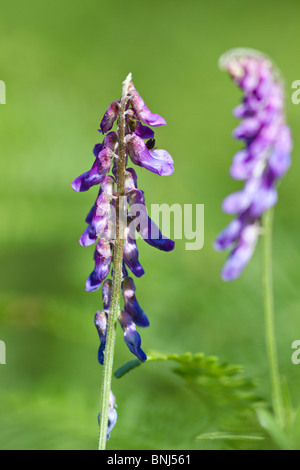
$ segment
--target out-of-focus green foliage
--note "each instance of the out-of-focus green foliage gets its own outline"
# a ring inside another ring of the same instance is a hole
[[[19,0],[1,4],[0,33],[0,79],[6,83],[6,105],[0,105],[0,260],[0,339],[6,343],[7,365],[0,365],[0,449],[94,449],[97,445],[97,417],[100,398],[101,367],[97,363],[98,337],[93,324],[93,315],[101,306],[100,292],[86,294],[83,284],[92,269],[93,248],[81,248],[78,239],[85,227],[84,219],[95,198],[95,190],[79,195],[71,191],[70,182],[92,165],[92,146],[101,140],[97,127],[109,103],[120,96],[122,81],[130,71],[136,87],[151,110],[164,116],[168,124],[156,131],[156,145],[170,152],[175,162],[175,173],[165,179],[138,168],[138,184],[145,192],[148,207],[161,203],[205,203],[205,244],[201,252],[185,251],[185,240],[177,240],[174,253],[161,253],[139,241],[140,259],[147,273],[136,282],[138,300],[150,319],[151,326],[141,332],[143,350],[172,351],[180,356],[190,350],[193,356],[201,351],[244,366],[245,376],[258,379],[257,394],[270,402],[268,369],[264,340],[260,258],[260,245],[241,279],[225,285],[220,278],[220,271],[226,255],[215,252],[212,247],[214,237],[231,219],[221,212],[221,199],[241,186],[229,178],[228,171],[233,155],[240,147],[230,134],[237,123],[231,109],[240,102],[240,92],[217,67],[218,57],[229,48],[243,46],[260,49],[274,59],[286,79],[288,120],[294,135],[293,165],[280,187],[275,216],[274,251],[274,278],[280,371],[288,380],[293,406],[299,405],[300,377],[298,367],[291,362],[291,345],[300,332],[299,267],[299,183],[298,132],[300,106],[291,104],[292,82],[300,78],[299,47],[299,21],[300,5],[298,1],[257,0],[201,2],[195,0],[131,1],[40,2]],[[228,441],[226,445],[236,448],[272,448],[279,446],[259,424],[252,411],[236,410],[237,403],[229,397],[225,404],[203,386],[199,392],[199,381],[216,379],[199,377],[189,387],[182,373],[171,374],[169,361],[153,361],[112,382],[118,406],[118,422],[108,443],[108,449],[199,449],[224,447],[224,441],[196,439],[200,435],[219,432],[237,436],[264,436],[265,440]],[[118,328],[115,369],[131,358]],[[298,415],[292,416],[291,427],[294,441],[300,442],[297,432]]]

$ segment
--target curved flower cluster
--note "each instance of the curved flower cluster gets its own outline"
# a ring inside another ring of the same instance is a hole
[[[112,280],[108,279],[114,258],[116,226],[124,228],[123,239],[122,290],[124,302],[124,307],[119,316],[118,320],[124,332],[124,340],[130,351],[142,362],[148,358],[141,348],[141,338],[135,327],[149,327],[148,318],[141,308],[136,298],[134,281],[128,274],[127,268],[138,278],[145,273],[140,261],[135,236],[136,230],[148,244],[164,251],[172,251],[175,242],[163,236],[158,228],[148,216],[145,205],[144,194],[137,186],[137,176],[134,168],[127,168],[128,158],[137,166],[145,168],[154,173],[167,176],[173,173],[173,160],[167,151],[155,148],[154,132],[149,126],[159,126],[167,124],[162,117],[150,111],[130,80],[120,101],[114,101],[110,104],[101,121],[99,132],[105,135],[102,143],[96,144],[93,150],[95,160],[90,170],[82,174],[72,182],[73,189],[78,192],[84,192],[96,185],[100,187],[95,203],[86,217],[87,226],[79,240],[81,246],[89,246],[96,243],[94,255],[95,266],[85,285],[86,291],[95,291],[102,285],[103,310],[96,311],[94,321],[99,337],[98,362],[103,365],[104,361],[108,320],[112,296]],[[110,390],[107,435],[108,440],[117,419],[114,396]],[[125,219],[117,224],[116,217],[120,217],[120,207],[124,201]],[[118,168],[123,168],[125,146],[126,174],[118,175]],[[117,131],[111,130],[117,120]],[[122,157],[122,165],[118,166],[118,159]]]
[[[99,362],[103,364],[104,356],[107,320],[110,306],[112,281],[107,278],[110,272],[114,254],[115,209],[117,202],[117,164],[119,145],[119,133],[111,130],[119,115],[120,101],[113,101],[106,111],[100,124],[99,132],[106,134],[102,143],[96,144],[93,151],[95,160],[90,170],[77,177],[72,183],[73,189],[78,192],[86,191],[95,185],[101,185],[94,205],[86,218],[87,226],[79,240],[81,246],[88,246],[96,243],[94,258],[95,264],[94,269],[86,281],[86,291],[94,291],[102,285],[103,302],[104,308],[95,314],[95,323],[100,339],[100,345],[98,355]],[[136,330],[136,326],[145,327],[149,325],[148,319],[136,300],[134,280],[128,276],[127,268],[138,278],[144,274],[144,270],[139,261],[139,255],[135,238],[136,230],[148,244],[164,251],[172,251],[175,242],[163,236],[158,228],[148,216],[145,206],[144,194],[137,186],[137,176],[134,168],[126,168],[125,177],[125,195],[128,204],[127,225],[125,236],[123,259],[123,281],[122,286],[124,302],[124,309],[119,316],[119,322],[124,332],[124,338],[129,350],[142,361],[146,361],[146,355],[141,348],[141,339],[139,334]],[[166,176],[174,173],[173,160],[169,153],[165,150],[155,148],[154,132],[149,126],[160,126],[166,124],[165,120],[160,116],[151,112],[147,107],[131,81],[128,87],[125,134],[126,160],[130,159],[135,164],[157,174]],[[142,209],[143,215],[135,208]],[[113,174],[108,175],[111,169]]]
[[[242,102],[234,111],[234,115],[242,120],[233,133],[234,138],[244,141],[245,147],[234,156],[230,172],[232,178],[246,181],[243,189],[228,196],[223,202],[222,208],[225,213],[237,215],[235,219],[219,234],[214,245],[217,250],[232,250],[223,268],[222,278],[227,281],[235,280],[241,273],[251,258],[261,229],[261,218],[264,212],[276,204],[278,195],[276,187],[279,179],[285,174],[291,163],[292,140],[290,130],[285,121],[284,108],[284,89],[279,76],[269,59],[254,51],[236,50],[224,55],[221,59],[221,66],[226,69],[236,83],[242,90],[244,94]]]

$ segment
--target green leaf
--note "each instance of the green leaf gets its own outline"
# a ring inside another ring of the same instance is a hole
[[[285,417],[285,421],[286,429],[290,431],[292,424],[294,416],[295,411],[294,413],[289,387],[287,381],[285,377],[281,377],[281,384],[283,400],[284,409]]]
[[[262,435],[255,434],[249,435],[241,435],[228,432],[213,432],[209,433],[204,433],[196,437],[197,440],[220,440],[241,441],[254,441],[263,440],[266,438]]]
[[[231,394],[235,395],[237,390],[242,399],[257,399],[257,397],[251,395],[251,391],[256,387],[256,382],[245,378],[240,374],[243,370],[242,366],[238,365],[230,365],[226,362],[220,362],[218,358],[214,356],[207,356],[203,353],[198,353],[194,354],[187,352],[181,355],[175,354],[165,354],[155,351],[148,352],[148,358],[145,364],[152,362],[163,361],[171,362],[177,364],[173,371],[184,379],[188,385],[195,389],[216,388],[226,389]],[[115,377],[120,378],[128,372],[141,365],[140,361],[136,359],[128,362],[121,366],[115,373]]]
[[[187,352],[181,355],[175,354],[165,354],[155,351],[149,351],[148,358],[143,367],[152,362],[167,362],[173,365],[173,372],[184,380],[185,384],[192,392],[199,404],[199,409],[204,407],[209,416],[209,421],[202,423],[201,416],[195,409],[195,419],[202,428],[200,433],[194,437],[198,442],[218,441],[218,448],[230,447],[236,449],[247,447],[251,449],[253,442],[257,446],[268,437],[258,422],[254,406],[262,406],[263,400],[255,394],[256,382],[242,375],[243,367],[239,365],[232,365],[221,361],[215,356],[207,356],[203,353],[194,354]],[[118,379],[141,364],[137,359],[125,364],[114,373]],[[212,427],[219,430],[216,432],[211,432]],[[263,444],[272,446],[269,441]]]
[[[271,437],[276,444],[283,450],[293,450],[293,444],[289,438],[276,422],[272,414],[266,409],[261,407],[257,407],[256,412],[260,425],[264,428]]]
[[[140,360],[136,359],[127,362],[114,372],[114,376],[117,378],[120,378],[131,370],[141,365],[142,363]]]

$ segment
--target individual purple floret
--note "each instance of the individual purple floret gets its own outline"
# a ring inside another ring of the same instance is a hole
[[[94,321],[99,337],[100,341],[100,345],[98,351],[98,360],[101,365],[103,365],[104,361],[104,353],[106,340],[107,320],[107,313],[103,310],[96,312],[94,319]]]
[[[234,156],[230,172],[231,176],[237,180],[245,180],[244,188],[226,197],[222,204],[223,212],[237,216],[219,235],[216,240],[214,246],[216,250],[232,250],[222,270],[222,278],[226,281],[234,280],[240,275],[251,258],[261,231],[261,222],[263,213],[275,205],[278,199],[277,188],[278,181],[287,171],[291,163],[292,138],[290,130],[285,121],[284,106],[284,89],[279,74],[269,59],[256,51],[248,50],[233,50],[221,57],[220,62],[221,67],[227,71],[235,82],[242,90],[244,94],[242,102],[234,111],[234,115],[243,120],[233,132],[234,137],[244,142],[245,147]]]
[[[166,125],[164,118],[157,114],[153,114],[148,108],[143,100],[139,94],[136,90],[132,82],[131,82],[129,86],[129,91],[131,96],[130,101],[133,109],[135,113],[135,117],[146,124],[154,127],[164,125]]]
[[[130,351],[142,362],[143,362],[148,358],[144,352],[141,348],[141,339],[139,334],[136,330],[136,325],[129,314],[127,312],[123,311],[119,317],[119,321],[121,325],[124,332],[124,339]]]
[[[173,165],[173,160],[166,150],[158,150],[151,152],[147,147],[144,141],[141,137],[138,137],[135,133],[127,134],[126,142],[129,155],[133,163],[137,165],[145,168],[152,172],[162,176],[167,176],[172,174],[174,170]]]
[[[85,247],[95,244],[94,258],[95,266],[87,280],[85,287],[87,291],[94,291],[102,286],[103,309],[95,314],[95,323],[100,341],[98,356],[99,363],[103,364],[105,360],[106,337],[109,318],[113,281],[106,278],[113,273],[112,264],[114,260],[116,215],[120,197],[126,198],[126,208],[124,234],[122,291],[124,300],[124,311],[120,313],[119,321],[124,331],[124,338],[129,350],[143,362],[147,358],[141,347],[141,338],[135,327],[149,327],[149,321],[136,299],[134,280],[128,276],[127,268],[137,277],[141,277],[145,272],[139,260],[139,255],[136,239],[136,233],[140,234],[147,243],[163,251],[172,251],[175,243],[162,235],[159,229],[150,219],[145,206],[144,193],[137,187],[137,176],[134,168],[125,168],[124,194],[120,194],[118,183],[119,146],[125,145],[125,160],[161,176],[171,175],[174,170],[172,158],[168,152],[155,146],[154,131],[149,126],[155,127],[167,124],[163,117],[151,112],[130,80],[126,95],[119,100],[114,100],[108,107],[100,123],[99,133],[104,134],[103,142],[96,144],[93,149],[95,160],[90,169],[72,181],[72,188],[78,192],[88,191],[92,186],[100,185],[95,202],[86,218],[86,227],[79,240],[80,244]],[[126,100],[126,104],[123,108],[122,121],[125,126],[124,141],[120,140],[120,117],[122,100]],[[112,406],[108,436],[116,420],[116,412]],[[116,122],[116,131],[111,130]]]
[[[109,440],[110,436],[110,434],[115,425],[117,421],[117,412],[115,408],[117,406],[116,403],[115,398],[111,390],[110,392],[109,402],[108,415],[108,420],[107,431],[106,440]],[[98,415],[98,424],[100,425],[101,412]]]
[[[86,282],[86,289],[88,292],[96,290],[99,288],[103,281],[108,275],[110,271],[111,259],[111,245],[109,241],[105,239],[99,239],[98,243],[97,243],[94,255],[95,267],[93,271],[90,275]]]
[[[128,277],[123,280],[123,288],[124,308],[125,312],[129,314],[132,320],[136,325],[141,327],[145,327],[149,326],[149,320],[137,301],[135,294],[136,287],[132,278]]]

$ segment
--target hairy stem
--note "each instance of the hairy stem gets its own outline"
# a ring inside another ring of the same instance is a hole
[[[272,396],[273,407],[276,419],[279,425],[283,427],[284,425],[285,418],[282,393],[279,371],[277,355],[275,335],[274,316],[273,284],[272,267],[272,239],[273,217],[273,208],[265,214],[263,222],[264,229],[263,242],[263,278],[264,296],[265,318],[265,326],[266,342],[271,380]]]
[[[127,95],[129,83],[132,77],[130,73],[122,85],[122,94],[118,117],[118,149],[117,172],[117,189],[116,212],[116,223],[114,249],[113,272],[112,295],[107,328],[102,381],[100,413],[101,413],[99,438],[99,450],[105,450],[106,446],[106,442],[108,419],[109,401],[111,385],[116,333],[116,324],[120,310],[120,298],[122,278],[123,249],[124,247],[124,223],[120,214],[120,206],[124,196],[125,180],[126,155],[125,140],[125,112],[128,99]]]

